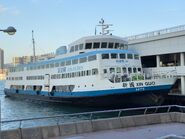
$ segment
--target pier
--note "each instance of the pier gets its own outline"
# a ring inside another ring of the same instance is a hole
[[[1,139],[59,139],[64,138],[69,139],[76,138],[80,139],[93,138],[102,138],[107,137],[107,139],[113,137],[117,139],[123,138],[123,136],[127,138],[136,137],[142,138],[143,137],[161,138],[166,138],[170,136],[175,136],[179,138],[183,138],[184,134],[185,120],[185,106],[173,105],[169,105],[165,106],[158,106],[148,107],[134,108],[124,109],[110,110],[90,112],[81,113],[73,114],[67,114],[48,117],[42,117],[26,119],[13,120],[5,121],[1,121],[2,125],[14,122],[17,123],[17,127],[14,127],[14,129],[4,130],[1,133]],[[30,121],[33,126],[35,121],[37,124],[40,120],[45,120],[51,125],[43,125],[32,127],[28,124]],[[75,120],[75,117],[81,117],[81,120]],[[53,121],[53,123],[50,122]]]
[[[171,93],[180,95],[184,96],[185,94],[185,41],[185,25],[180,25],[178,26],[172,27],[145,33],[127,37],[128,42],[129,46],[129,49],[135,50],[140,53],[141,59],[145,73],[153,72],[154,73],[165,73],[172,70],[176,71],[176,76],[177,74],[178,79],[174,87],[171,92]]]

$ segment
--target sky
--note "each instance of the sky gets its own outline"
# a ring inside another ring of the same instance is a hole
[[[0,48],[4,49],[5,57],[5,63],[9,63],[12,62],[12,57],[18,56],[29,55],[33,55],[32,44],[32,30],[34,30],[34,35],[36,47],[36,54],[41,54],[53,52],[59,47],[70,43],[84,36],[94,35],[94,31],[95,27],[101,18],[104,18],[105,22],[113,24],[113,35],[124,37],[157,30],[161,29],[185,24],[185,0],[0,0],[0,29],[5,29],[9,26],[14,26],[17,30],[16,35],[10,36],[2,32],[0,34]]]

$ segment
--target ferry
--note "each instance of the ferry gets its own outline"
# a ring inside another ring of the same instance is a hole
[[[39,61],[34,61],[33,63],[17,65],[9,68],[5,86],[5,92],[6,96],[27,99],[41,100],[44,101],[65,103],[69,104],[87,106],[121,106],[125,107],[138,106],[143,106],[160,105],[164,100],[165,95],[169,93],[176,80],[174,72],[165,73],[161,74],[157,73],[149,74],[145,74],[142,69],[139,53],[128,49],[128,44],[126,40],[120,37],[110,34],[108,28],[111,24],[105,24],[103,20],[101,20],[99,26],[103,27],[100,35],[98,35],[83,37],[68,45],[68,47],[64,46],[59,47],[56,51],[56,57]]]

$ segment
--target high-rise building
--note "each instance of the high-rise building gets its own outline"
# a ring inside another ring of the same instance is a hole
[[[0,48],[0,69],[3,69],[4,67],[4,50]]]

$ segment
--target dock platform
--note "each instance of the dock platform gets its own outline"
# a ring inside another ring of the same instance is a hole
[[[185,139],[185,124],[183,123],[170,123],[166,124],[158,124],[141,126],[137,127],[133,127],[127,128],[110,130],[88,133],[70,136],[62,137],[48,138],[51,139],[168,139],[173,137],[173,139],[177,138],[178,139]]]

